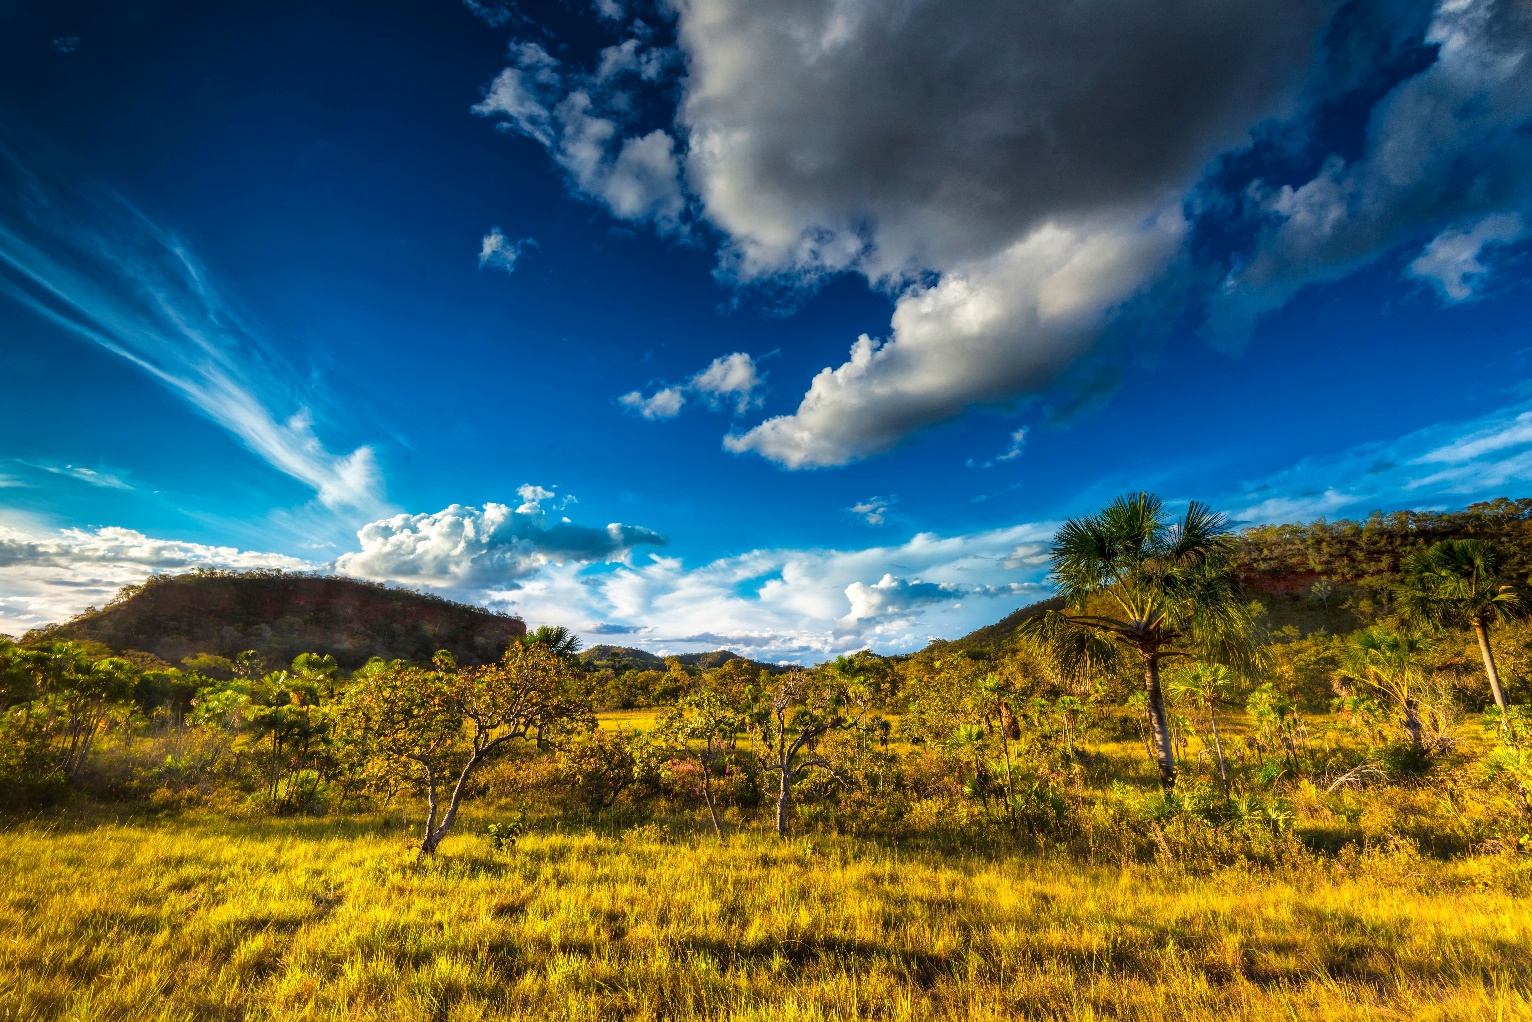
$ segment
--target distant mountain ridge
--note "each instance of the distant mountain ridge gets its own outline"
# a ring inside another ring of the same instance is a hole
[[[351,578],[263,570],[248,572],[204,572],[154,576],[141,585],[124,588],[105,608],[86,612],[68,622],[31,632],[28,637],[99,641],[116,650],[141,650],[173,663],[202,651],[228,657],[250,648],[260,652],[274,668],[305,652],[330,653],[344,669],[353,669],[374,656],[425,662],[439,649],[450,650],[462,663],[483,663],[498,659],[510,643],[527,632],[521,619],[427,594]]]
[[[601,644],[590,647],[580,653],[580,658],[588,669],[610,668],[619,672],[626,669],[647,670],[664,670],[667,658],[636,648]],[[685,666],[708,670],[737,659],[745,659],[761,668],[773,671],[780,671],[785,669],[782,665],[751,660],[726,649],[721,649],[707,652],[680,654],[673,657]]]

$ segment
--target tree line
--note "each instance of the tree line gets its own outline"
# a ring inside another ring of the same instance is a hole
[[[13,809],[85,795],[175,809],[199,806],[242,815],[407,810],[423,853],[434,853],[472,804],[515,819],[494,825],[502,836],[532,817],[621,821],[695,819],[720,838],[732,827],[821,828],[889,836],[1025,843],[1094,853],[1218,847],[1243,855],[1393,836],[1451,851],[1531,847],[1527,785],[1532,782],[1532,717],[1524,701],[1532,660],[1523,551],[1489,538],[1426,536],[1352,575],[1320,576],[1300,596],[1310,623],[1348,614],[1350,630],[1294,626],[1247,587],[1252,538],[1198,502],[1176,515],[1152,494],[1130,494],[1062,526],[1052,545],[1050,580],[1059,599],[989,649],[942,644],[903,658],[860,653],[781,673],[739,659],[699,672],[672,661],[642,702],[661,703],[640,728],[600,725],[621,674],[583,670],[577,638],[563,628],[542,628],[514,642],[496,663],[462,666],[444,651],[427,663],[374,659],[348,674],[329,656],[309,652],[274,670],[252,651],[230,659],[202,653],[173,666],[144,654],[55,639],[0,643],[0,776]],[[1452,811],[1420,807],[1446,791]]]

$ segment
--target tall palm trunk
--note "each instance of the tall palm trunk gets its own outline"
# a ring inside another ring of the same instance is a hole
[[[1502,728],[1504,725],[1504,716],[1507,706],[1501,685],[1497,668],[1489,641],[1487,621],[1480,617],[1474,617],[1472,623],[1480,648],[1486,672],[1495,702],[1502,714]]]
[[[1176,780],[1175,759],[1159,675],[1158,652],[1145,651],[1143,655],[1147,698],[1152,733],[1162,787],[1173,788]]]

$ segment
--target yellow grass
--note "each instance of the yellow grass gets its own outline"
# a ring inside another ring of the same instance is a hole
[[[313,820],[240,823],[184,819],[149,822],[17,825],[0,840],[0,1019],[147,1019],[882,1019],[1504,1019],[1532,1017],[1532,918],[1526,869],[1503,857],[1438,864],[1407,857],[1352,860],[1273,875],[1233,872],[1196,878],[1153,866],[1083,867],[1063,859],[999,858],[901,850],[825,836],[781,842],[759,832],[736,834],[724,845],[690,834],[671,840],[653,827],[620,834],[534,832],[512,852],[493,853],[471,820],[437,860],[416,863],[398,822]]]
[[[597,715],[599,726],[607,730],[637,729],[643,731],[652,730],[663,710],[654,708],[603,711]]]

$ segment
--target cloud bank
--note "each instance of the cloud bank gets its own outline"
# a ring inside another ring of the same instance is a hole
[[[309,562],[282,554],[245,551],[230,547],[152,538],[132,529],[119,528],[49,530],[20,524],[0,524],[0,632],[18,636],[30,629],[68,618],[90,606],[103,606],[122,586],[139,583],[154,573],[190,571],[199,568],[235,569],[274,568],[303,571],[317,566]]]

